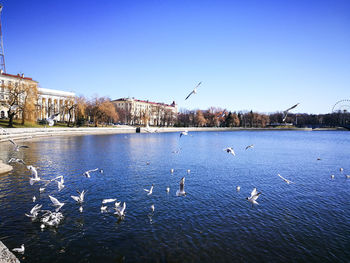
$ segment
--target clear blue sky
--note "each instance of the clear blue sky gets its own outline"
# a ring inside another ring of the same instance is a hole
[[[20,72],[39,81],[41,87],[70,91],[90,97],[95,94],[115,99],[128,96],[160,102],[171,103],[174,99],[179,106],[191,109],[218,106],[232,110],[253,110],[263,112],[282,110],[296,103],[301,103],[295,112],[322,113],[329,112],[336,100],[350,98],[350,0],[333,0],[325,1],[317,0],[263,1],[259,0],[235,1],[178,0],[118,1],[105,1],[3,0],[2,20],[6,66],[8,73],[16,74]],[[185,102],[185,97],[199,81],[203,81],[197,94]]]

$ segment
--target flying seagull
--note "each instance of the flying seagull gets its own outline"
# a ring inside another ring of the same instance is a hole
[[[36,204],[38,205],[36,205],[30,210],[30,214],[25,214],[26,216],[31,218],[34,219],[38,216],[38,212],[39,212],[42,206],[43,205]]]
[[[283,120],[281,121],[285,122],[286,119],[289,112],[290,111],[298,106],[300,103],[298,103],[293,106],[284,111],[284,112]]]
[[[229,147],[223,150],[226,151],[228,153],[233,154],[231,155],[235,156],[235,153],[232,147]]]
[[[13,162],[19,163],[25,165],[26,165],[24,161],[22,159],[12,158],[8,161],[9,165],[11,163],[15,163]]]
[[[153,183],[151,187],[148,191],[148,189],[145,189],[143,190],[149,193],[146,195],[151,195],[153,191],[154,185]]]
[[[56,198],[49,195],[49,197],[54,206],[57,206],[56,211],[56,212],[60,210],[60,208],[66,203],[63,203],[59,202]]]
[[[118,215],[120,217],[124,217],[125,213],[126,204],[124,201],[123,206],[122,208],[116,208],[116,212],[114,214]]]
[[[154,204],[152,204],[151,206],[152,214],[154,212],[155,208]]]
[[[192,94],[196,94],[197,93],[197,89],[201,84],[203,82],[199,82],[195,88],[193,90],[185,99],[186,101]]]
[[[29,148],[29,146],[23,145],[19,145],[16,143],[11,139],[8,140],[14,145],[14,151],[17,151],[18,152],[20,148]]]
[[[22,243],[21,248],[16,248],[12,249],[12,251],[23,254],[25,250],[24,243],[23,245]]]
[[[54,122],[55,118],[61,113],[56,113],[52,115],[48,118],[47,117],[47,121],[49,125],[49,126],[53,126],[54,124]]]
[[[183,130],[180,134],[180,138],[183,136],[187,136],[188,135],[188,131],[186,129],[184,132]]]
[[[250,148],[254,148],[254,144],[248,146],[244,149],[246,150]]]
[[[279,174],[277,175],[288,184],[294,183],[293,182],[283,177]]]
[[[31,174],[34,176],[30,178],[30,184],[32,185],[36,182],[41,180],[41,179],[38,175],[36,168],[31,165],[27,166],[27,169],[31,171]]]
[[[95,172],[99,170],[98,168],[95,169],[86,171],[82,174],[87,178],[88,178],[92,177],[90,175],[91,172]]]
[[[183,177],[180,182],[179,187],[179,189],[176,193],[177,196],[185,196],[186,194],[185,190],[184,192],[185,177]]]
[[[246,199],[254,204],[257,204],[258,206],[258,202],[256,201],[261,193],[262,192],[257,192],[257,190],[255,187],[251,193],[250,197],[246,197],[248,198]]]
[[[78,192],[79,196],[72,196],[70,197],[76,201],[76,202],[80,203],[80,204],[84,202],[84,198],[86,193],[84,189],[82,192],[77,191],[77,194]]]

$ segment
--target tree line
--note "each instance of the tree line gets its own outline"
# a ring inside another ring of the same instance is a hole
[[[284,113],[282,112],[266,113],[262,113],[250,111],[228,111],[218,107],[211,107],[206,110],[193,110],[181,109],[178,116],[175,126],[182,127],[243,127],[250,128],[248,127],[262,128],[270,126],[283,126],[287,124],[299,127],[327,127],[350,126],[350,112],[342,111],[325,114],[289,113],[284,123],[283,121]]]

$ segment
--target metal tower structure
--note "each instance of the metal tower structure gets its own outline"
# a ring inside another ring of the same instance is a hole
[[[1,14],[3,7],[2,3],[1,5],[0,3],[0,70],[4,70],[2,71],[6,73],[5,62],[4,52],[3,43],[2,31],[1,24]]]

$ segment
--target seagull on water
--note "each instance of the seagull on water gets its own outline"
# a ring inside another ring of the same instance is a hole
[[[236,189],[236,191],[240,191],[241,187],[239,186],[237,186]]]
[[[153,191],[154,185],[153,183],[151,187],[148,191],[148,189],[145,189],[143,190],[149,193],[146,195],[151,195]]]
[[[250,197],[246,197],[248,198],[246,199],[254,204],[257,204],[258,206],[258,202],[256,201],[261,193],[262,192],[257,192],[257,190],[255,187],[251,193]]]
[[[34,195],[32,199],[33,201],[34,203],[36,201],[36,197]]]
[[[203,82],[199,82],[193,90],[185,99],[186,100],[193,94],[197,94],[197,89],[201,84]]]
[[[117,215],[121,218],[125,216],[125,212],[126,204],[124,201],[123,206],[122,208],[116,208],[116,211],[117,212],[113,213]]]
[[[45,188],[41,187],[40,189],[39,187],[39,192],[41,193],[45,191]]]
[[[339,169],[341,173],[342,172],[345,170],[342,168]]]
[[[190,174],[191,170],[189,168],[187,171],[187,174]]]
[[[30,214],[25,214],[26,216],[31,218],[34,219],[38,216],[38,212],[39,212],[42,206],[43,205],[36,204],[38,205],[36,205],[30,210]]]
[[[346,179],[350,179],[350,175],[345,175]]]
[[[167,187],[166,190],[167,193],[171,192],[170,191],[170,187]]]
[[[296,104],[284,111],[284,112],[283,120],[281,121],[285,122],[286,119],[289,112],[290,111],[298,106],[300,103],[298,103]]]
[[[22,244],[20,248],[15,248],[11,250],[14,252],[15,252],[23,254],[25,250],[24,244]]]
[[[86,171],[82,174],[87,178],[88,178],[92,177],[90,175],[91,172],[95,172],[99,170],[99,168],[97,168],[95,169]]]
[[[80,203],[80,204],[84,202],[84,198],[86,193],[84,189],[82,192],[79,192],[77,189],[77,194],[78,192],[79,196],[72,196],[70,197],[76,201],[76,202]]]
[[[63,203],[59,202],[56,198],[51,196],[50,194],[49,197],[54,206],[57,206],[56,211],[56,212],[60,210],[65,203]]]
[[[152,214],[154,212],[155,208],[154,204],[152,204],[151,206]]]
[[[225,148],[224,151],[226,151],[228,153],[233,154],[231,155],[235,156],[235,153],[232,147],[227,147],[229,148]]]
[[[288,184],[294,183],[293,182],[283,177],[279,174],[277,175]]]
[[[185,190],[184,192],[185,177],[184,177],[180,180],[179,189],[178,191],[177,189],[176,195],[179,196],[185,196],[186,194]]]
[[[14,145],[14,151],[18,151],[17,152],[21,149],[19,148],[29,148],[29,146],[23,145],[21,145],[21,146],[16,143],[11,139],[8,140]]]
[[[173,168],[169,171],[173,174],[174,173],[174,169]]]
[[[246,150],[250,148],[254,148],[254,144],[252,144],[248,146],[244,149]]]
[[[331,179],[334,179],[336,177],[333,175],[331,175]]]

